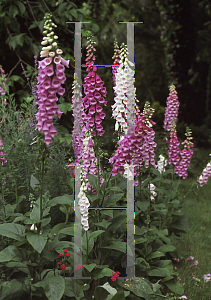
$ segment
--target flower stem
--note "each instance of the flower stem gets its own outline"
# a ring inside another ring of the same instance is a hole
[[[86,238],[87,244],[86,257],[86,264],[88,264],[88,241],[87,230],[86,232]]]
[[[38,231],[37,229],[38,234],[40,233],[41,229],[41,222],[43,213],[42,210],[42,202],[43,188],[44,172],[45,155],[45,153],[46,147],[44,142],[43,141],[42,153],[43,151],[42,155],[41,166],[41,179],[40,196],[40,209],[39,216],[40,222],[38,226]]]

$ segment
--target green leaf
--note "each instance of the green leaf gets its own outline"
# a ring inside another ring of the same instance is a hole
[[[74,203],[74,196],[72,195],[65,194],[65,195],[57,197],[54,198],[49,201],[47,205],[48,207],[52,207],[58,204],[63,205],[65,204],[70,206],[73,207]]]
[[[71,8],[70,13],[76,20],[78,17],[78,15],[76,9],[72,9]]]
[[[76,280],[68,279],[70,278],[65,278],[65,288],[64,295],[70,297],[74,297],[74,299],[80,299],[84,297],[84,293],[82,289],[80,284],[78,284]]]
[[[32,232],[28,232],[26,235],[28,241],[32,246],[38,253],[41,253],[45,246],[47,242],[47,236],[45,236],[41,234],[38,235],[38,234]]]
[[[147,261],[148,260],[160,257],[165,256],[165,254],[159,251],[156,251],[152,253],[147,257]]]
[[[70,186],[73,191],[74,191],[74,178],[70,178],[68,174],[67,179],[68,185]]]
[[[129,255],[131,256],[133,255],[129,245],[128,246],[126,242],[113,242],[112,244],[107,247],[100,247],[103,249],[111,249],[116,250],[121,252],[126,253],[126,244],[127,246],[129,251]]]
[[[38,180],[35,178],[33,174],[31,174],[31,178],[30,185],[32,189],[36,189],[34,188],[38,187],[36,186],[40,184]]]
[[[153,294],[153,292],[149,284],[145,279],[139,278],[133,278],[135,279],[131,279],[131,281],[126,281],[120,282],[122,281],[118,280],[117,284],[125,289],[129,290],[130,291],[136,295],[138,297],[142,297],[147,300],[151,299],[150,294]]]
[[[94,246],[94,239],[89,239],[90,235],[90,234],[89,230],[87,233],[88,241],[88,254],[91,252]],[[84,233],[82,239],[82,252],[85,254],[86,253],[87,245],[86,235],[84,231]]]
[[[147,208],[149,207],[150,203],[149,201],[145,201],[141,202],[140,201],[136,203],[137,207],[143,211],[144,212],[146,212]]]
[[[60,16],[62,13],[62,11],[66,10],[66,6],[69,4],[66,2],[61,4],[60,4],[57,10],[57,12]]]
[[[91,24],[92,26],[91,25],[92,29],[91,29],[93,33],[97,33],[99,30],[99,26],[96,24]]]
[[[182,204],[187,205],[194,205],[197,203],[191,200],[184,200],[182,203]]]
[[[0,224],[0,235],[17,240],[20,240],[25,237],[25,226],[18,224],[10,223],[6,223],[4,224]]]
[[[179,295],[185,294],[184,293],[184,289],[182,285],[177,281],[176,282],[173,278],[172,280],[165,282],[164,283],[171,291]]]
[[[93,232],[92,232],[89,237],[89,239],[94,238],[106,231],[102,230],[98,230]]]
[[[111,223],[108,228],[109,231],[113,232],[117,230],[117,228],[119,228],[122,224],[126,224],[126,218],[125,214],[120,214],[116,216],[110,220],[111,222]]]
[[[72,107],[71,103],[61,103],[63,104],[59,104],[57,105],[60,110],[65,114],[68,112],[66,111],[72,111]]]
[[[19,8],[19,9],[21,13],[21,15],[23,15],[25,11],[25,7],[23,3],[19,1],[16,2],[16,3]]]
[[[147,275],[150,276],[160,277],[164,277],[167,275],[160,269],[156,269],[158,268],[147,271]]]
[[[111,287],[109,283],[107,281],[104,285],[100,286],[98,286],[95,290],[96,292],[97,288],[101,288],[98,290],[102,290],[102,288],[106,290],[108,293],[114,296],[117,292],[117,290],[115,288]],[[96,299],[100,296],[98,293],[94,293],[96,294],[94,295]]]
[[[0,262],[8,262],[12,260],[15,261],[21,261],[22,259],[21,254],[18,249],[15,245],[11,245],[7,247],[0,252]]]
[[[35,287],[43,287],[46,297],[50,300],[60,300],[62,297],[64,293],[65,289],[65,279],[61,276],[57,276],[53,277],[50,277],[46,278],[40,282],[37,283],[32,286]]]
[[[16,280],[17,279],[12,279],[11,281],[1,282],[0,287],[1,294],[0,299],[1,300],[17,300],[22,299],[23,289],[22,283]]]
[[[90,273],[96,266],[95,262],[94,264],[84,265],[83,264],[84,269],[85,267]]]
[[[111,208],[111,206],[115,206],[116,202],[120,200],[124,195],[123,193],[117,193],[119,194],[114,194],[109,197],[108,196],[104,203],[104,206],[108,206],[108,204]]]
[[[101,269],[97,269],[93,271],[93,277],[91,277],[95,280],[108,276],[108,277],[112,277],[113,275],[112,270],[109,268],[105,268]]]
[[[90,184],[96,191],[98,187],[97,182],[97,178],[92,174],[88,174],[87,177]]]
[[[162,246],[158,249],[157,250],[164,253],[169,252],[171,252],[175,250],[177,248],[175,246],[171,245],[164,245]]]
[[[64,229],[60,230],[58,234],[62,234],[74,236],[74,227],[69,227],[65,228],[62,228]]]
[[[19,262],[15,261],[15,263],[13,260],[12,262],[8,262],[6,265],[7,268],[11,268],[18,269],[20,271],[25,273],[30,276],[30,272],[28,267],[26,263]]]
[[[12,18],[14,18],[18,13],[18,8],[14,5],[10,5],[9,8],[9,13]]]

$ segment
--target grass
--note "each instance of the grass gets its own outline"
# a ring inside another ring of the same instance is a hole
[[[211,272],[211,179],[209,179],[208,184],[198,189],[195,187],[196,194],[192,192],[188,194],[186,198],[195,201],[196,205],[186,206],[183,211],[190,214],[189,220],[192,224],[192,227],[188,229],[187,234],[183,234],[180,242],[177,246],[181,251],[181,255],[183,258],[179,263],[175,263],[181,282],[184,286],[184,293],[189,300],[211,300],[211,282],[205,283],[203,276],[204,275]],[[185,193],[197,179],[197,178],[201,173],[210,159],[209,154],[211,150],[195,149],[193,157],[193,161],[190,166],[191,172],[191,176],[182,182],[181,186]],[[194,256],[194,261],[189,261],[185,262],[185,259],[190,256]],[[198,260],[198,267],[189,267],[196,260]]]

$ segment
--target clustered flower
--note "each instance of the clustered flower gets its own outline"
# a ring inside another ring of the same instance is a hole
[[[112,113],[112,117],[116,119],[115,130],[118,131],[119,126],[119,124],[126,134],[127,132],[127,99],[126,95],[127,91],[127,76],[130,77],[130,80],[131,84],[133,79],[134,81],[134,72],[130,69],[128,65],[127,55],[128,53],[127,48],[128,47],[123,44],[121,46],[120,59],[121,57],[120,64],[120,65],[117,70],[116,77],[116,86],[114,86],[114,89],[116,97],[114,98],[115,104],[111,106],[113,111]]]
[[[167,165],[167,161],[163,155],[161,155],[163,154],[159,155],[160,160],[157,162],[157,166],[158,170],[160,173],[165,172],[165,168]]]
[[[79,198],[78,205],[79,203],[80,211],[81,215],[82,213],[82,217],[81,224],[82,224],[85,231],[87,231],[89,228],[88,217],[89,211],[88,213],[88,208],[90,205],[88,198],[86,196],[85,192],[87,189],[87,188],[84,182],[83,182],[80,188],[80,191],[77,197]]]
[[[93,46],[95,43],[92,36],[89,31],[88,38],[87,55],[86,62],[88,74],[85,79],[85,84],[83,85],[86,96],[82,99],[83,101],[82,103],[78,103],[80,97],[76,74],[73,89],[73,96],[72,100],[73,104],[73,110],[75,122],[74,121],[73,140],[73,146],[76,159],[74,163],[70,166],[71,168],[79,164],[82,160],[83,166],[83,170],[84,176],[86,183],[86,188],[90,190],[91,187],[87,179],[87,173],[93,174],[96,178],[98,176],[97,171],[97,159],[94,152],[92,137],[92,133],[95,137],[96,131],[101,137],[104,133],[103,127],[101,125],[102,120],[105,116],[102,110],[101,104],[107,105],[107,101],[102,97],[105,97],[107,92],[105,87],[103,87],[104,82],[94,73],[98,70],[94,65],[95,57],[93,52],[97,50]],[[100,176],[100,186],[102,185],[104,180],[102,176],[102,170],[99,166]],[[87,220],[84,225],[87,231],[88,229],[88,216]],[[93,193],[98,193],[93,188]],[[85,111],[88,111],[88,114],[86,115]],[[83,191],[83,192],[85,196],[85,192]]]
[[[175,86],[172,84],[171,83],[170,89],[170,93],[168,98],[167,99],[167,106],[165,110],[164,128],[165,129],[168,131],[170,131],[172,128],[172,121],[173,119],[176,125],[176,123],[178,115],[179,103],[176,90],[175,91]]]
[[[113,273],[112,271],[113,276],[111,277],[112,281],[116,281],[119,276],[120,273],[121,275],[121,273],[117,271],[118,272]]]
[[[143,113],[138,117],[133,128],[129,128],[128,133],[124,138],[119,141],[119,146],[115,153],[113,157],[109,159],[109,163],[113,164],[113,168],[111,172],[113,176],[117,175],[117,171],[122,175],[125,171],[124,167],[126,164],[130,165],[133,163],[136,168],[142,165],[143,161],[145,161],[145,167],[148,168],[150,163],[156,168],[154,157],[155,155],[154,151],[154,147],[156,147],[156,143],[154,141],[154,136],[155,134],[152,128],[152,124],[156,124],[150,119],[154,111],[150,106],[148,102],[146,102]],[[138,172],[135,167],[134,172],[136,176],[140,176]],[[138,184],[138,180],[133,183],[136,187]],[[130,133],[134,130],[133,134]]]
[[[168,162],[169,164],[173,163],[176,167],[178,165],[180,158],[178,155],[180,152],[179,144],[180,144],[177,137],[176,130],[176,126],[174,122],[174,120],[172,126],[170,133],[170,140],[168,154],[169,158]]]
[[[107,101],[103,98],[106,97],[107,92],[105,87],[103,87],[104,83],[99,76],[95,74],[97,68],[94,64],[95,59],[94,53],[96,50],[93,45],[97,42],[94,42],[90,31],[87,38],[88,40],[88,46],[85,48],[89,50],[87,52],[86,65],[88,65],[86,70],[90,73],[84,78],[85,84],[83,84],[84,92],[87,95],[83,99],[85,110],[89,112],[86,116],[86,120],[87,130],[90,128],[94,129],[94,136],[97,130],[99,136],[102,136],[104,133],[103,127],[101,125],[102,119],[106,118],[105,117],[105,113],[103,113],[102,108],[100,104],[107,106]]]
[[[77,75],[75,72],[74,77],[73,87],[72,106],[73,110],[74,122],[72,134],[73,139],[72,141],[75,157],[75,164],[79,164],[80,160],[82,156],[84,135],[82,131],[82,127],[84,126],[84,120],[86,119],[86,115],[84,111],[84,106],[82,100],[80,103],[80,101],[82,94],[80,93]],[[74,164],[71,165],[74,167]]]
[[[207,184],[209,179],[211,176],[211,163],[210,161],[202,172],[202,176],[201,174],[198,180],[198,183],[199,181],[201,187],[206,184]]]
[[[179,175],[180,177],[182,176],[184,180],[188,175],[187,170],[190,163],[191,158],[193,153],[193,149],[189,149],[195,145],[190,141],[192,139],[191,135],[191,131],[187,126],[186,133],[187,134],[185,134],[187,138],[186,139],[182,144],[184,145],[184,149],[181,151],[180,152],[181,158],[182,158],[179,164],[175,166],[175,173]]]
[[[208,282],[211,281],[211,274],[209,273],[205,275],[203,275],[203,277],[205,281],[206,284]]]
[[[112,58],[113,59],[114,59],[113,65],[112,66],[112,70],[114,85],[115,88],[116,86],[116,77],[117,69],[119,68],[120,56],[120,52],[116,37],[115,35],[114,46],[114,54]],[[117,96],[116,92],[115,91],[115,96]]]
[[[3,151],[3,147],[4,147],[3,143],[1,139],[1,136],[0,139],[0,161],[3,167],[3,164],[7,162],[6,158],[4,156]],[[4,85],[5,87],[6,85],[5,80],[6,82],[6,80],[4,71],[1,65],[0,66],[0,83]],[[0,89],[0,93],[1,95],[5,95],[6,94],[3,88],[1,86]],[[7,105],[6,100],[5,98],[4,101],[4,105]],[[3,184],[4,185],[6,184],[6,180]],[[5,180],[5,178],[2,179]]]
[[[155,197],[157,196],[157,193],[154,191],[156,187],[155,186],[154,184],[150,183],[150,187],[148,184],[148,188],[150,188],[150,194],[151,192],[150,198],[152,202],[155,201]]]
[[[83,150],[82,155],[83,167],[84,177],[86,181],[86,186],[88,190],[91,190],[91,187],[89,183],[87,178],[87,174],[89,173],[93,175],[97,178],[98,177],[97,168],[97,159],[95,156],[93,145],[93,141],[91,136],[87,131],[86,136],[83,141]],[[101,187],[104,181],[104,179],[102,176],[102,170],[101,166],[99,166],[100,178],[100,187]],[[92,189],[94,194],[97,194],[97,192],[93,187]]]
[[[190,267],[194,266],[198,267],[198,260],[194,261],[194,263],[190,265]]]
[[[70,250],[67,249],[63,249],[64,253],[65,254],[58,252],[60,251],[56,251],[60,254],[59,255],[57,258],[64,257],[65,258],[66,257],[70,257],[71,255],[68,251]],[[67,267],[66,266],[63,262],[59,261],[58,263],[57,261],[57,265],[63,270],[66,270]]]
[[[57,49],[57,42],[54,41],[58,39],[58,36],[54,35],[53,27],[58,27],[51,20],[51,14],[46,14],[44,18],[46,20],[44,26],[45,31],[42,33],[45,35],[41,44],[44,45],[50,44],[46,47],[43,47],[40,53],[40,57],[46,57],[41,61],[39,61],[39,75],[37,78],[38,82],[37,89],[38,99],[40,100],[35,103],[39,105],[39,110],[35,115],[38,122],[36,125],[37,129],[45,134],[45,138],[44,142],[48,145],[52,142],[52,138],[57,134],[57,132],[53,124],[53,118],[56,113],[59,119],[61,117],[62,113],[57,106],[56,103],[58,100],[56,93],[61,96],[64,94],[65,90],[61,85],[65,82],[66,78],[64,73],[65,67],[69,67],[69,62],[60,56],[64,52],[60,49]]]

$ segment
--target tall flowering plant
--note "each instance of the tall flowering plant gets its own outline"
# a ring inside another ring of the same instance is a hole
[[[58,100],[57,94],[61,96],[64,94],[65,90],[61,85],[65,82],[66,78],[64,73],[65,67],[69,67],[69,61],[66,60],[60,55],[64,52],[60,49],[58,49],[58,45],[56,41],[59,37],[54,34],[53,28],[58,27],[51,20],[51,14],[46,14],[44,18],[45,20],[44,27],[45,31],[42,33],[45,35],[41,43],[44,47],[40,53],[40,57],[44,57],[42,61],[39,61],[39,74],[37,78],[38,82],[37,88],[37,92],[39,100],[35,103],[40,106],[39,107],[38,111],[35,115],[38,122],[36,125],[37,129],[45,134],[45,138],[44,141],[47,146],[52,142],[52,138],[57,134],[57,132],[53,124],[53,118],[56,113],[60,119],[62,113],[57,106],[56,103]]]
[[[135,123],[135,135],[131,136],[129,128],[128,134],[125,137],[119,141],[119,146],[115,153],[113,157],[109,159],[109,163],[113,164],[113,168],[111,172],[113,176],[117,175],[117,172],[124,175],[129,174],[125,170],[125,166],[134,164],[135,168],[134,173],[136,176],[140,176],[138,170],[145,160],[145,167],[148,168],[150,163],[155,168],[157,167],[154,158],[155,154],[154,151],[154,147],[156,147],[156,143],[154,141],[154,136],[155,134],[152,126],[156,123],[150,120],[155,109],[150,108],[149,102],[146,102],[143,112],[140,116],[137,116]],[[133,183],[136,187],[138,184],[138,180]]]
[[[3,164],[7,162],[7,161],[4,156],[3,151],[3,147],[4,147],[1,137],[0,138],[0,162],[2,165],[3,167]],[[4,70],[0,64],[0,83],[4,86],[6,86],[5,80],[6,82],[5,74]],[[0,93],[3,97],[6,93],[5,91],[0,85]],[[7,105],[6,99],[5,98],[3,103],[3,100],[1,104]],[[6,184],[5,180],[3,184],[3,185]],[[5,179],[4,177],[3,180]]]
[[[98,135],[101,136],[105,133],[101,124],[101,123],[105,116],[102,110],[102,105],[108,105],[104,98],[106,95],[106,88],[102,86],[104,83],[96,73],[97,69],[94,65],[95,57],[94,52],[97,50],[93,47],[95,43],[90,31],[86,39],[88,39],[86,64],[88,73],[84,80],[86,84],[83,84],[85,96],[82,100],[82,103],[79,103],[79,90],[77,87],[77,78],[75,77],[73,88],[73,96],[72,100],[73,106],[74,123],[73,136],[73,146],[76,159],[74,163],[71,164],[72,167],[82,162],[82,170],[84,181],[81,187],[81,190],[78,196],[79,200],[80,211],[82,215],[82,222],[83,228],[87,231],[89,227],[88,222],[88,207],[90,205],[85,193],[86,190],[92,190],[87,178],[88,173],[93,175],[98,178],[101,187],[104,180],[102,176],[102,170],[99,164],[99,155],[95,156],[94,146],[95,142],[93,140],[97,141]],[[97,195],[97,190],[92,189],[93,193]]]
[[[191,142],[192,137],[191,136],[191,131],[187,126],[186,133],[186,140],[181,144],[184,145],[184,149],[181,151],[179,147],[180,143],[177,137],[176,122],[178,118],[178,114],[179,104],[177,93],[174,85],[171,83],[169,96],[167,99],[167,104],[165,112],[164,127],[167,131],[170,131],[170,138],[168,154],[169,158],[168,163],[170,164],[174,164],[174,168],[175,174],[177,174],[184,179],[188,177],[187,169],[188,169],[193,152],[191,148],[195,145]]]
[[[114,61],[112,67],[113,80],[114,84],[114,89],[116,86],[116,77],[117,69],[119,68],[120,62],[120,52],[116,37],[115,35],[114,46],[114,54],[112,58]],[[117,96],[116,92],[115,91],[115,96]]]

